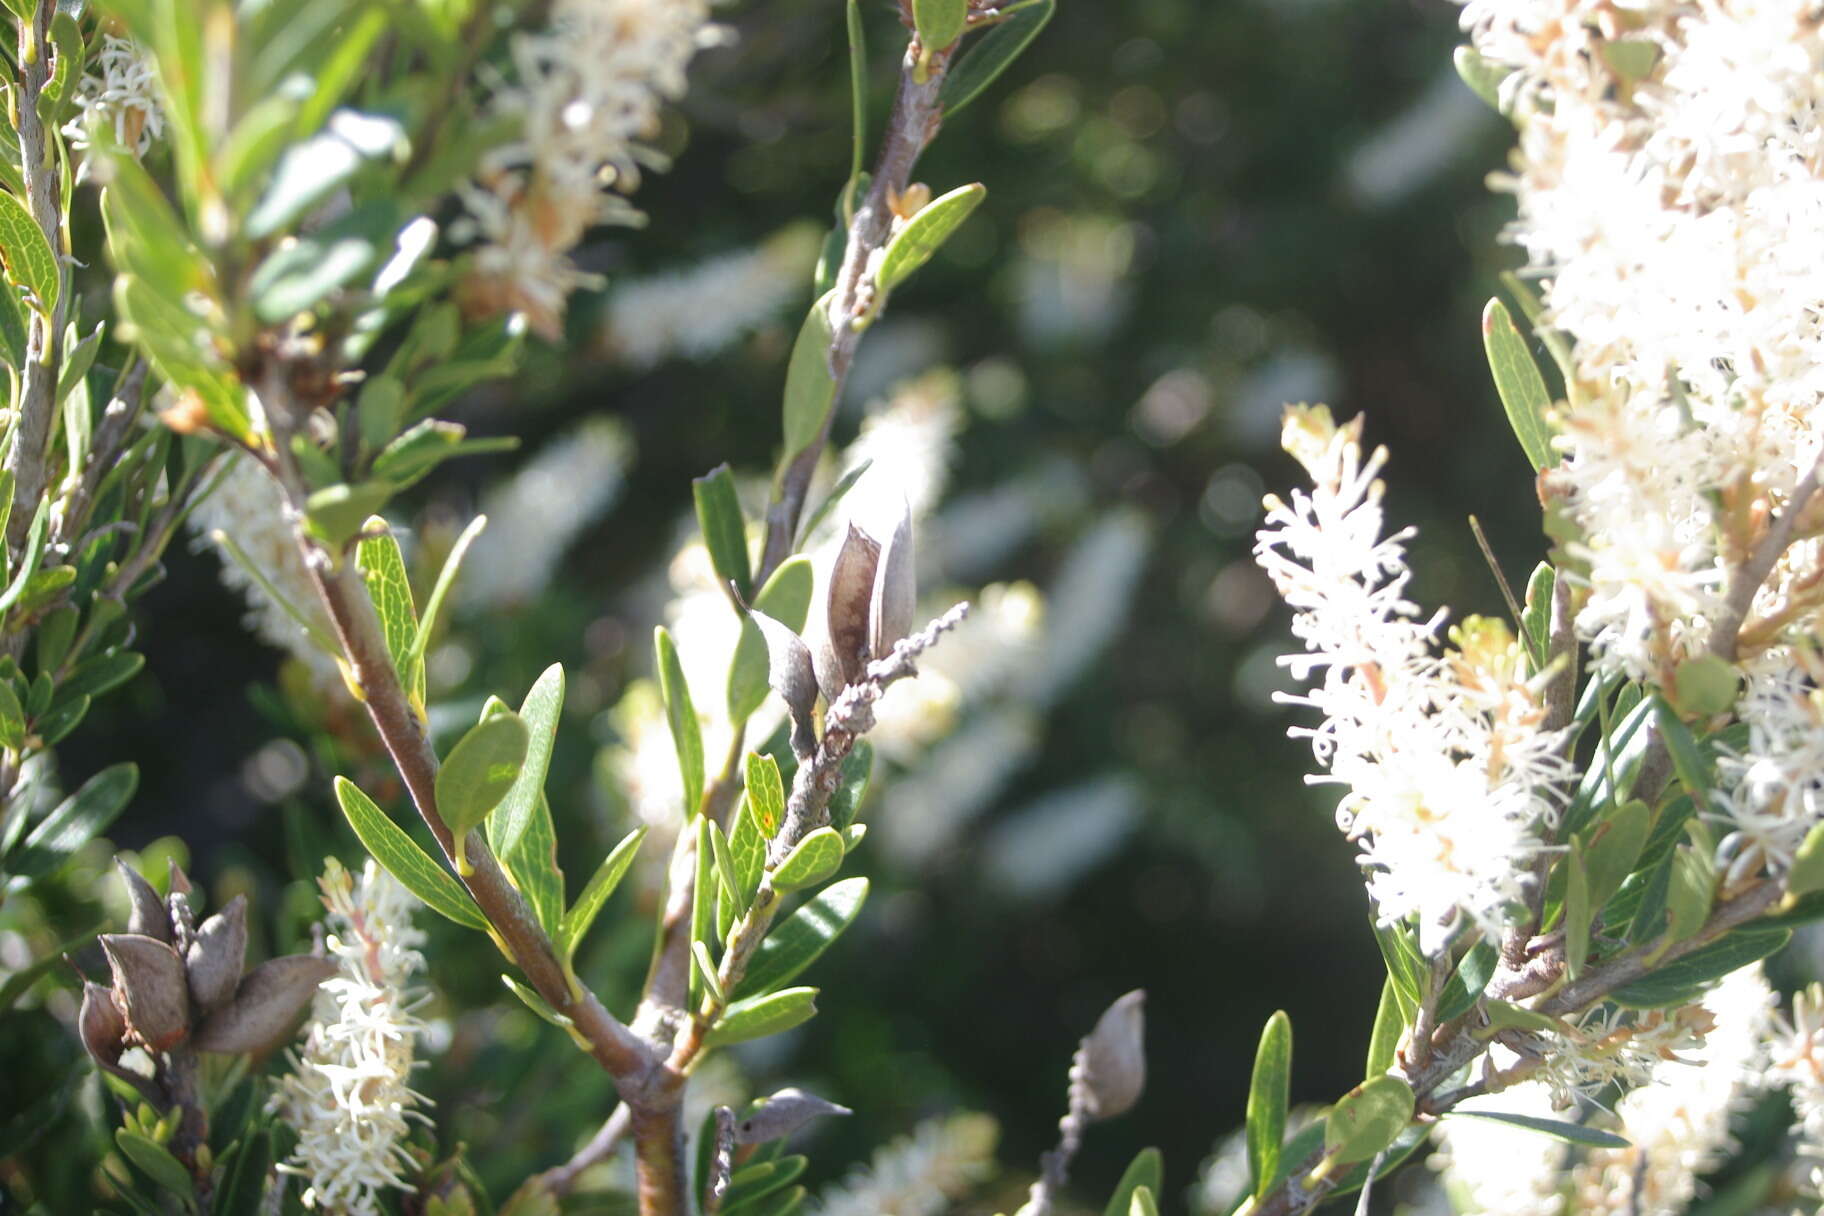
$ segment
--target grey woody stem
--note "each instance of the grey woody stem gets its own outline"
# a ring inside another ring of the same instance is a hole
[[[902,64],[897,92],[870,187],[853,215],[830,309],[832,336],[827,362],[835,385],[833,401],[839,401],[863,331],[854,322],[867,317],[869,305],[864,277],[872,254],[885,245],[892,231],[894,201],[906,191],[919,156],[937,134],[942,116],[939,94],[954,48],[931,55],[925,80],[917,79],[917,42],[912,43]],[[767,530],[757,583],[769,576],[792,552],[810,483],[828,436],[834,405],[821,433],[781,471],[767,515]]]

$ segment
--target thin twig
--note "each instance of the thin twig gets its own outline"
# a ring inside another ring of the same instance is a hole
[[[625,1137],[630,1127],[631,1111],[625,1102],[619,1102],[592,1139],[564,1164],[546,1171],[536,1179],[554,1197],[561,1198],[569,1194],[582,1174],[611,1155]]]
[[[1472,514],[1467,517],[1469,527],[1504,600],[1517,633],[1524,632],[1524,612],[1496,558],[1478,518]]]
[[[1793,539],[1799,519],[1818,489],[1821,464],[1815,463],[1792,491],[1786,503],[1748,559],[1732,571],[1722,613],[1713,627],[1710,649],[1712,654],[1732,662],[1736,657],[1740,633],[1755,596]]]

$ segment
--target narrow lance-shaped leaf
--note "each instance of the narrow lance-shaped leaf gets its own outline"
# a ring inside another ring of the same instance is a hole
[[[1558,463],[1558,457],[1550,442],[1553,433],[1546,416],[1551,404],[1550,395],[1522,336],[1514,325],[1511,315],[1499,300],[1491,300],[1485,309],[1482,322],[1485,349],[1491,372],[1510,424],[1532,468],[1536,471],[1553,467]]]
[[[791,982],[825,952],[857,918],[870,890],[869,880],[857,876],[833,884],[806,903],[768,934],[750,962],[736,994],[763,994]]]
[[[48,874],[115,821],[135,793],[138,777],[137,766],[131,763],[119,763],[97,773],[47,815],[27,837],[5,868],[13,878],[30,880]]]
[[[660,689],[677,756],[682,780],[684,817],[687,821],[698,812],[705,780],[704,757],[701,730],[675,646],[668,632],[662,627],[657,627],[654,636]]]
[[[539,799],[543,793],[565,695],[565,677],[561,664],[552,664],[536,680],[522,702],[519,715],[526,726],[528,737],[523,764],[511,787],[487,822],[490,845],[498,855],[506,855],[512,852],[531,821]]]
[[[411,652],[415,660],[421,667],[437,624],[443,604],[454,582],[469,548],[479,536],[487,521],[486,515],[478,515],[464,529],[452,546],[425,605],[425,609],[412,642]]]
[[[426,905],[462,926],[485,931],[488,923],[463,885],[426,853],[353,783],[338,775],[333,784],[337,799],[352,828],[371,856]]]
[[[1535,1132],[1571,1143],[1606,1149],[1626,1149],[1632,1147],[1629,1141],[1618,1135],[1592,1127],[1533,1116],[1493,1111],[1464,1109],[1460,1107],[1449,1112],[1447,1118],[1474,1118],[1497,1122]]]
[[[1055,0],[1038,0],[1025,5],[978,37],[948,72],[938,95],[946,117],[953,116],[987,89],[1026,49],[1053,16],[1056,6]]]
[[[1267,1020],[1258,1045],[1246,1110],[1246,1148],[1254,1195],[1265,1195],[1277,1173],[1279,1155],[1284,1138],[1288,1107],[1292,1043],[1292,1033],[1288,1014],[1278,1010]]]
[[[1400,1003],[1389,978],[1383,984],[1370,1041],[1364,1072],[1365,1079],[1385,1074],[1394,1065],[1399,1042],[1405,1031],[1406,1023],[1401,1014]]]
[[[912,0],[914,25],[920,41],[928,51],[942,51],[954,44],[964,31],[968,13],[968,0]]]
[[[414,647],[418,626],[415,607],[400,546],[383,517],[373,516],[366,521],[362,532],[366,534],[357,547],[357,565],[382,626],[383,636],[395,669],[411,703],[421,714],[424,709],[425,686],[422,656],[415,654]]]
[[[733,583],[741,599],[746,602],[753,594],[745,523],[730,468],[725,464],[692,481],[693,496],[700,529],[714,569],[724,583]]]
[[[1119,1180],[1104,1211],[1104,1216],[1129,1216],[1137,1196],[1144,1194],[1149,1198],[1142,1201],[1143,1206],[1151,1203],[1151,1196],[1163,1190],[1163,1159],[1159,1148],[1151,1147],[1141,1150],[1130,1163]]]
[[[573,955],[576,947],[589,930],[604,904],[618,886],[630,866],[647,831],[643,825],[624,837],[604,859],[564,918],[560,943],[563,954],[568,957]]]
[[[782,469],[820,438],[834,402],[835,382],[829,369],[828,356],[833,336],[828,314],[831,296],[826,294],[813,304],[800,330],[789,360],[783,407],[783,425],[785,446]]]
[[[789,853],[773,874],[773,884],[779,891],[786,892],[816,885],[834,874],[840,866],[845,850],[841,835],[832,828],[824,827],[811,832]]]
[[[882,290],[892,290],[927,263],[954,234],[985,198],[986,188],[980,183],[973,183],[952,190],[928,203],[911,218],[890,241],[881,259],[876,275],[877,286]]]
[[[806,1021],[816,1013],[815,1000],[819,990],[815,988],[802,987],[788,989],[731,1004],[706,1036],[706,1042],[713,1046],[727,1045],[782,1032]]]

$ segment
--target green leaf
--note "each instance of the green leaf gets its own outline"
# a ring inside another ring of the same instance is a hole
[[[485,931],[489,924],[465,888],[421,848],[353,783],[338,775],[333,783],[337,800],[360,841],[374,859],[431,909],[462,926]]]
[[[1372,927],[1387,970],[1401,1003],[1402,1014],[1409,1023],[1415,1014],[1420,1000],[1426,969],[1410,932],[1403,925],[1382,925],[1377,922]]]
[[[1648,39],[1621,38],[1604,40],[1599,45],[1601,57],[1617,75],[1630,84],[1639,82],[1651,72],[1660,59],[1660,48]]]
[[[1412,1120],[1415,1103],[1413,1091],[1404,1079],[1388,1074],[1368,1080],[1343,1097],[1330,1111],[1325,1120],[1324,1145],[1327,1156],[1343,1164],[1370,1159],[1390,1146]]]
[[[386,116],[341,111],[331,119],[331,128],[291,146],[282,158],[267,189],[246,220],[245,235],[258,241],[290,226],[343,185],[367,163],[391,156],[406,145],[406,129],[396,120]]]
[[[1128,1216],[1136,1194],[1144,1190],[1149,1196],[1163,1191],[1163,1161],[1160,1149],[1149,1146],[1138,1153],[1125,1170],[1104,1210],[1104,1216]]]
[[[742,980],[737,985],[737,993],[765,994],[793,980],[822,955],[856,919],[870,891],[869,880],[858,877],[836,882],[807,902],[767,935],[752,959]]]
[[[523,763],[512,785],[487,823],[489,844],[496,853],[503,856],[512,852],[533,818],[538,802],[543,793],[565,696],[565,676],[561,664],[552,664],[536,679],[523,701],[518,714],[527,729],[528,739]]]
[[[841,835],[834,828],[824,827],[811,832],[791,851],[773,874],[773,886],[782,893],[816,885],[833,875],[839,868],[845,851]]]
[[[828,812],[832,827],[845,834],[850,828],[861,805],[866,797],[872,772],[873,749],[870,743],[863,739],[856,741],[840,766],[838,787],[829,802]]]
[[[0,191],[0,257],[12,281],[28,289],[34,298],[34,306],[45,318],[51,315],[57,303],[60,282],[57,262],[49,242],[23,202],[12,194]]]
[[[1803,896],[1824,888],[1824,822],[1812,828],[1795,853],[1794,860],[1787,874],[1787,892],[1792,897]]]
[[[1400,1004],[1390,979],[1385,978],[1372,1031],[1364,1072],[1365,1079],[1385,1074],[1391,1069],[1396,1059],[1398,1045],[1407,1025],[1401,1014]]]
[[[1626,1149],[1632,1147],[1629,1141],[1615,1134],[1595,1128],[1546,1118],[1492,1111],[1464,1109],[1459,1107],[1446,1113],[1446,1117],[1482,1119],[1505,1124],[1544,1134],[1563,1141],[1593,1147],[1612,1149]]]
[[[766,845],[748,805],[744,800],[737,810],[729,844],[736,882],[736,893],[743,907],[751,906],[763,875],[766,856]]]
[[[366,482],[358,484],[338,484],[314,491],[306,498],[305,511],[306,521],[313,533],[333,550],[339,550],[361,531],[367,519],[377,513],[391,495],[391,488],[381,483]]]
[[[1670,887],[1667,896],[1667,941],[1675,943],[1689,937],[1698,931],[1707,919],[1712,904],[1715,884],[1714,865],[1708,854],[1689,847],[1681,847],[1673,857]]]
[[[436,776],[435,791],[439,813],[458,840],[482,824],[513,787],[523,769],[528,749],[529,735],[525,721],[511,712],[488,717],[470,729],[448,754]]]
[[[564,916],[558,944],[561,954],[566,958],[572,957],[577,946],[585,936],[607,900],[613,893],[628,870],[648,830],[644,825],[625,836],[602,861],[571,908]]]
[[[505,436],[482,439],[466,439],[466,428],[457,423],[427,418],[390,441],[374,459],[371,469],[373,479],[385,482],[396,492],[417,482],[443,462],[459,456],[514,450],[519,444],[515,437]]]
[[[564,876],[558,863],[556,835],[548,800],[541,794],[528,824],[517,844],[503,859],[509,873],[525,895],[540,925],[554,940],[561,931],[565,908],[565,891]]]
[[[87,843],[106,830],[123,811],[137,788],[138,772],[135,764],[122,762],[101,770],[63,801],[28,834],[6,867],[13,878],[30,880],[41,877],[58,868]]]
[[[966,27],[968,12],[968,0],[912,0],[914,24],[919,40],[927,51],[935,52],[948,49],[960,38]]]
[[[241,1141],[238,1148],[225,1163],[214,1201],[214,1211],[226,1216],[255,1216],[260,1211],[267,1175],[272,1165],[272,1133],[263,1127]]]
[[[693,943],[707,940],[715,926],[715,881],[713,859],[713,845],[709,837],[714,828],[708,816],[698,818],[695,827],[695,875],[692,890],[691,939]],[[702,1001],[704,989],[701,977],[694,968],[690,974],[688,998],[690,1006],[694,1008]]]
[[[705,943],[701,940],[691,942],[691,957],[694,975],[703,992],[707,993],[714,1005],[723,1006],[728,1003],[720,982],[716,966]]]
[[[872,460],[863,460],[843,474],[815,510],[809,514],[799,530],[799,544],[815,531],[873,464]]]
[[[38,567],[42,554],[46,527],[50,508],[54,495],[46,494],[41,498],[28,532],[26,548],[14,577],[0,597],[0,613],[11,609],[24,595]]]
[[[1592,909],[1601,908],[1618,892],[1639,861],[1652,829],[1652,812],[1644,802],[1636,799],[1623,803],[1599,824],[1577,841],[1577,849],[1584,862],[1588,884],[1587,892]]]
[[[1440,993],[1436,1021],[1440,1024],[1453,1020],[1470,1009],[1485,990],[1499,962],[1499,953],[1495,946],[1485,941],[1478,941],[1463,957]]]
[[[555,1010],[535,989],[507,974],[503,973],[501,977],[504,986],[514,993],[533,1012],[542,1019],[555,1026],[566,1029],[574,1027],[573,1020]]]
[[[417,625],[416,611],[401,549],[383,517],[375,516],[365,521],[357,548],[356,566],[363,576],[369,597],[380,619],[387,648],[407,697],[419,713],[423,712],[425,693],[425,677],[422,657],[414,654]]]
[[[1538,1033],[1558,1033],[1564,1029],[1563,1023],[1549,1015],[1498,999],[1488,999],[1484,1004],[1490,1026],[1499,1029],[1509,1028],[1525,1030]]]
[[[28,329],[24,304],[11,283],[0,281],[0,360],[16,370],[22,370],[25,365]]]
[[[26,715],[9,681],[0,680],[0,744],[17,753],[24,748],[26,737]]]
[[[0,982],[0,1014],[4,1014],[39,981],[62,964],[65,956],[88,945],[106,925],[104,921],[83,932],[67,938],[33,962],[7,976],[4,982]]]
[[[161,1187],[187,1198],[195,1195],[189,1171],[158,1142],[122,1127],[115,1130],[115,1140],[125,1158],[150,1177]]]
[[[827,293],[813,304],[796,338],[789,362],[783,401],[784,454],[781,464],[782,470],[821,438],[834,401],[836,385],[829,368],[828,355],[833,339],[828,313],[831,297]]]
[[[706,1035],[706,1044],[720,1046],[751,1040],[788,1030],[810,1019],[816,1013],[815,1000],[819,989],[801,986],[735,1002],[728,1007]]]
[[[255,270],[247,286],[259,321],[275,325],[312,309],[333,292],[362,278],[389,248],[397,222],[397,211],[391,200],[378,200],[363,204],[327,226],[275,249]]]
[[[412,643],[412,654],[415,661],[421,664],[428,651],[445,599],[454,582],[466,553],[486,525],[486,516],[477,515],[464,529],[450,549],[427,602]],[[527,715],[522,707],[522,717]]]
[[[989,87],[1025,50],[1050,20],[1056,8],[1055,0],[1039,0],[1024,6],[980,36],[950,69],[940,89],[939,99],[947,121]]]
[[[1597,906],[1592,901],[1586,863],[1580,853],[1573,851],[1565,858],[1566,883],[1562,926],[1565,934],[1566,975],[1572,980],[1580,975],[1587,960],[1591,928]]]
[[[1522,336],[1515,326],[1506,306],[1497,299],[1490,299],[1481,319],[1485,350],[1497,390],[1507,414],[1508,420],[1532,468],[1536,471],[1553,467],[1559,462],[1550,442],[1553,432],[1546,416],[1551,406],[1550,394]]]
[[[679,764],[682,780],[684,817],[687,821],[699,811],[705,781],[704,758],[701,730],[675,646],[668,632],[662,626],[656,628],[654,638],[660,689]]]
[[[746,796],[747,805],[761,835],[769,841],[776,835],[783,820],[785,805],[784,789],[778,763],[772,756],[761,753],[749,753],[745,760]]]
[[[752,715],[764,702],[769,689],[769,656],[764,637],[758,625],[745,614],[729,672],[727,700],[731,720],[741,721]],[[783,562],[766,581],[752,604],[753,608],[796,632],[803,631],[814,589],[814,576],[808,559],[799,554]]]
[[[1679,713],[1699,718],[1706,718],[1727,712],[1733,707],[1740,689],[1740,674],[1733,664],[1715,654],[1704,654],[1680,661],[1675,668],[1673,702]]]
[[[1373,1173],[1376,1179],[1383,1178],[1398,1168],[1419,1146],[1427,1141],[1429,1129],[1421,1124],[1407,1128],[1387,1149],[1378,1169]],[[1320,1120],[1310,1125],[1291,1139],[1281,1152],[1282,1174],[1290,1171],[1322,1147],[1326,1124]],[[1331,1175],[1333,1184],[1327,1195],[1329,1200],[1359,1189],[1367,1177],[1372,1162],[1370,1158]],[[1283,1176],[1275,1181],[1276,1186],[1285,1181]]]
[[[1499,87],[1510,71],[1506,66],[1496,64],[1486,59],[1472,47],[1462,46],[1454,50],[1453,61],[1457,73],[1467,86],[1492,109],[1504,114],[1499,99]]]
[[[1522,623],[1522,640],[1528,655],[1531,673],[1536,674],[1544,670],[1550,659],[1550,641],[1552,606],[1555,587],[1555,572],[1548,563],[1541,562],[1536,566],[1529,579],[1526,591]]]
[[[890,241],[884,253],[876,275],[877,286],[883,291],[892,290],[929,261],[985,198],[986,188],[979,182],[953,190],[933,200],[914,215]]]
[[[1611,999],[1624,1006],[1649,1008],[1688,1004],[1701,998],[1711,983],[1732,972],[1771,955],[1784,947],[1791,938],[1791,930],[1751,925],[1729,934],[1662,967],[1611,994]]]
[[[732,470],[725,464],[692,481],[693,496],[700,529],[714,569],[723,584],[733,583],[742,601],[747,603],[753,595],[745,519],[736,493]]]
[[[1292,1031],[1288,1015],[1282,1010],[1274,1013],[1266,1023],[1258,1044],[1246,1110],[1246,1144],[1249,1169],[1256,1198],[1263,1197],[1277,1173],[1280,1149],[1284,1139],[1288,1108],[1292,1044]]]
[[[852,135],[851,142],[851,170],[844,194],[844,204],[839,213],[839,232],[846,231],[852,216],[854,200],[859,191],[859,179],[862,175],[865,156],[867,124],[868,65],[864,29],[858,0],[847,0],[845,7],[845,20],[848,45]]]
[[[37,719],[34,724],[36,732],[45,747],[51,747],[62,741],[81,722],[91,703],[91,698],[85,694],[69,700],[61,702],[48,713]]]

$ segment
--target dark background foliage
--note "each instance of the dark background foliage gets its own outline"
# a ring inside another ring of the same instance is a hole
[[[1391,448],[1391,518],[1418,524],[1416,596],[1462,613],[1499,611],[1496,588],[1470,542],[1465,515],[1480,516],[1518,582],[1537,552],[1530,484],[1485,375],[1476,320],[1505,256],[1496,241],[1509,207],[1483,187],[1510,134],[1450,77],[1455,7],[1437,0],[1065,0],[1056,21],[996,89],[946,130],[918,173],[937,190],[982,179],[989,200],[935,264],[894,298],[890,323],[937,336],[937,364],[1018,370],[1014,401],[969,414],[953,485],[966,492],[1061,456],[1084,474],[1097,512],[1129,505],[1149,521],[1154,544],[1119,639],[1048,719],[1041,755],[1012,781],[1006,806],[1113,769],[1131,774],[1142,792],[1143,826],[1078,882],[1040,903],[1011,900],[985,883],[967,835],[934,872],[900,873],[866,849],[877,891],[862,923],[820,967],[823,1015],[756,1069],[756,1082],[806,1078],[859,1113],[819,1138],[814,1169],[832,1177],[923,1115],[961,1105],[1002,1121],[1002,1161],[1025,1170],[1052,1140],[1070,1050],[1105,1003],[1132,986],[1149,990],[1150,1089],[1137,1113],[1092,1135],[1078,1173],[1085,1197],[1104,1192],[1137,1147],[1164,1147],[1173,1206],[1215,1138],[1239,1123],[1256,1034],[1272,1009],[1287,1008],[1298,1031],[1294,1101],[1326,1101],[1357,1081],[1380,975],[1348,846],[1330,822],[1334,792],[1301,783],[1310,759],[1269,697],[1289,635],[1251,568],[1252,498],[1294,480],[1275,443],[1279,401],[1319,395]],[[334,819],[326,779],[340,757],[254,690],[273,681],[280,660],[237,627],[242,605],[219,585],[214,555],[179,553],[144,614],[148,676],[100,710],[64,753],[72,776],[125,757],[144,770],[138,809],[115,833],[124,848],[181,834],[202,874],[271,890],[269,933],[296,933],[308,911],[312,848],[358,856]],[[535,351],[525,375],[468,403],[466,422],[537,442],[591,412],[624,419],[641,453],[619,506],[576,544],[548,596],[475,639],[479,657],[464,693],[517,695],[550,660],[591,673],[606,704],[645,667],[650,605],[626,589],[668,556],[693,476],[724,460],[758,474],[771,459],[790,314],[713,360],[633,373],[591,356],[594,308],[573,315],[575,352]],[[605,234],[588,259],[613,280],[743,247],[795,220],[826,217],[849,157],[840,8],[829,0],[781,0],[726,10],[739,47],[705,53],[663,141],[677,163],[639,191],[649,229]],[[440,1101],[443,1141],[467,1140],[497,1182],[553,1161],[610,1096],[560,1037],[512,1011],[462,1019],[455,1043],[421,1085]],[[1102,323],[1049,338],[1023,323],[1021,266],[1062,223],[1109,233],[1129,253]],[[609,728],[573,704],[553,775],[576,795],[557,809],[572,882],[624,828],[587,795],[593,750]],[[431,976],[452,1009],[504,1000],[484,950],[437,927]],[[645,931],[623,902],[624,930],[605,935],[587,967],[613,1004],[630,1007],[644,961]],[[247,779],[248,758],[285,736],[307,749],[312,779],[277,804],[261,801]],[[473,496],[516,458],[462,461],[421,495],[429,519]],[[898,34],[884,5],[870,2],[879,123]],[[1047,578],[1068,537],[1044,537],[995,577]]]

